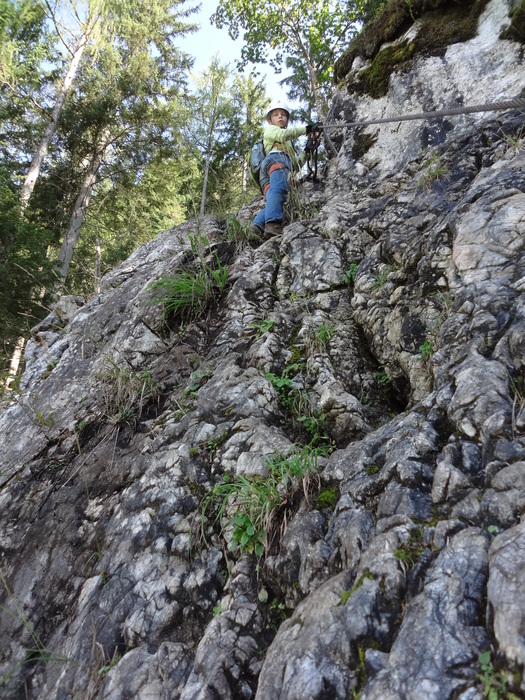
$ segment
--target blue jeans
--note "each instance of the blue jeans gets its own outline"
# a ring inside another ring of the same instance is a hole
[[[253,219],[253,224],[264,230],[265,224],[271,221],[282,221],[283,217],[283,212],[282,208],[289,189],[289,175],[292,169],[292,163],[290,157],[285,153],[270,153],[265,159],[261,166],[261,175],[260,179],[262,187],[269,183],[270,186],[266,193],[266,207]],[[270,175],[268,172],[272,165],[279,163],[286,167],[273,170]]]

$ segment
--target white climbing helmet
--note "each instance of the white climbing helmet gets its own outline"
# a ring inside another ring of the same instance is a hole
[[[281,109],[285,111],[290,119],[290,110],[289,106],[285,103],[279,100],[272,100],[268,107],[267,114],[267,119],[270,119],[271,112],[277,109]]]

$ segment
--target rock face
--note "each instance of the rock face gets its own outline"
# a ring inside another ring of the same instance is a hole
[[[26,351],[23,378],[0,415],[1,698],[185,699],[239,698],[315,700],[360,696],[368,700],[478,698],[504,680],[517,698],[523,695],[525,573],[522,516],[525,501],[525,152],[521,141],[524,116],[517,111],[434,122],[440,137],[423,144],[430,125],[373,127],[374,144],[355,166],[353,130],[338,133],[339,154],[328,163],[321,183],[303,185],[299,208],[281,236],[259,245],[230,241],[223,223],[204,217],[162,234],[104,279],[102,293],[93,299],[65,298],[36,329]],[[511,2],[492,0],[480,16],[477,37],[449,48],[444,58],[417,56],[410,71],[391,75],[389,93],[379,100],[354,96],[340,86],[331,119],[438,108],[453,95],[467,104],[493,98],[518,96],[525,76],[522,46],[499,38],[499,27],[510,24]],[[165,317],[150,284],[193,265],[198,247],[204,267],[227,268],[229,282],[221,298],[191,317]],[[227,527],[232,514],[245,514],[231,484],[264,484],[263,508],[276,500],[258,535],[241,520]],[[276,477],[279,468],[294,461],[309,470]],[[226,494],[222,530],[212,496]],[[489,650],[492,666],[483,672],[478,657]]]

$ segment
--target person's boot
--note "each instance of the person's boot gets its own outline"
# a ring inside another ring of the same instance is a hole
[[[268,239],[274,236],[282,234],[282,222],[276,220],[274,221],[270,221],[266,223],[264,231],[265,238]]]

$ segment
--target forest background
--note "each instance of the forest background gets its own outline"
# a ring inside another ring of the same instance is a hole
[[[47,315],[56,297],[64,293],[89,297],[98,292],[101,277],[158,233],[197,215],[212,214],[224,220],[259,192],[248,176],[247,155],[260,135],[268,96],[258,69],[265,64],[277,73],[285,69],[282,85],[297,106],[296,121],[306,123],[325,118],[333,90],[332,65],[351,39],[384,3],[377,0],[219,0],[210,21],[226,30],[233,41],[240,43],[240,57],[234,66],[221,62],[217,56],[198,74],[191,73],[195,57],[179,47],[197,30],[195,19],[199,4],[185,0],[0,0],[0,396],[10,382],[13,364],[36,323]]]

